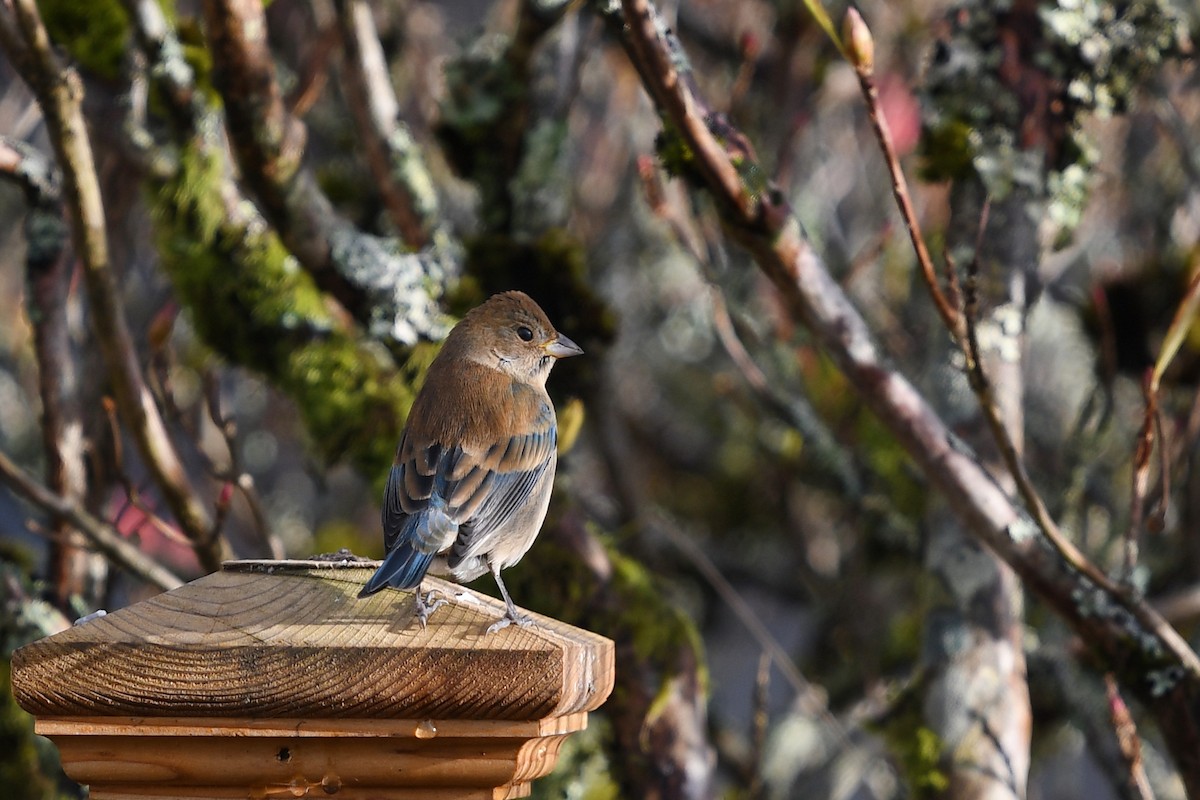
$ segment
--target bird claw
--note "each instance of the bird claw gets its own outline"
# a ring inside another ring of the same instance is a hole
[[[487,633],[492,634],[507,627],[512,624],[516,624],[518,627],[525,628],[531,627],[535,624],[533,618],[523,615],[519,615],[511,616],[507,614],[487,628]]]
[[[429,616],[440,607],[450,602],[443,596],[441,592],[435,589],[424,594],[418,589],[414,595],[414,604],[417,621],[421,624],[422,631],[426,629]],[[433,600],[435,594],[439,596],[437,600]]]

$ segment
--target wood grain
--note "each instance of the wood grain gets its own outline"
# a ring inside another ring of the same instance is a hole
[[[540,736],[536,723],[456,722],[452,725],[438,724],[435,735],[423,739],[415,735],[416,726],[430,721],[383,721],[370,725],[350,723],[347,729],[330,722],[311,728],[300,720],[294,729],[261,727],[261,721],[251,719],[226,721],[175,719],[166,724],[144,725],[136,719],[96,724],[85,721],[57,719],[38,721],[38,732],[55,740],[70,777],[92,787],[92,797],[155,795],[166,790],[178,797],[249,797],[323,795],[392,797],[391,789],[461,792],[455,796],[524,796],[530,782],[551,772],[566,731]],[[585,712],[567,716],[572,731],[586,725]],[[244,731],[258,727],[255,735],[245,736]]]
[[[411,592],[386,591],[360,601],[356,596],[374,565],[318,562],[234,562],[218,573],[19,649],[13,656],[12,684],[17,702],[37,716],[36,730],[56,742],[67,774],[89,787],[93,799],[334,797],[350,800],[491,800],[529,796],[530,782],[552,771],[564,737],[587,726],[587,713],[604,702],[613,685],[613,642],[536,614],[534,627],[485,632],[505,611],[501,601],[467,595],[456,585],[428,578],[424,587],[438,589],[453,602],[434,613],[425,631],[413,620]]]
[[[13,659],[13,691],[22,707],[38,716],[237,716],[354,719],[405,718],[533,720],[597,708],[612,688],[613,644],[604,638],[534,614],[537,625],[486,634],[486,628],[503,614],[503,603],[480,595],[474,603],[460,598],[435,612],[426,631],[413,621],[411,592],[385,591],[361,601],[355,597],[371,570],[357,565],[343,567],[277,566],[269,573],[228,569],[18,650]],[[425,584],[454,599],[462,588],[430,577]]]

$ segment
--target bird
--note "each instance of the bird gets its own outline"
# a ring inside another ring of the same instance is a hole
[[[362,599],[386,588],[415,589],[416,617],[424,629],[429,615],[447,601],[422,594],[420,584],[428,571],[468,583],[490,570],[507,606],[505,616],[487,630],[491,633],[513,624],[529,626],[532,619],[519,613],[501,577],[500,571],[517,563],[531,547],[546,517],[557,463],[557,422],[554,407],[545,387],[551,369],[558,359],[583,354],[583,350],[564,334],[557,332],[540,306],[522,291],[497,293],[467,313],[451,330],[429,369],[407,419],[386,484],[381,511],[386,557],[358,595]]]

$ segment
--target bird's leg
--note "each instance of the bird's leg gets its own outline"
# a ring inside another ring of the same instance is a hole
[[[417,585],[414,595],[414,604],[416,617],[423,630],[427,627],[427,620],[434,611],[449,602],[446,598],[442,596],[440,591],[433,589],[426,593],[422,593],[420,584]],[[439,599],[434,600],[435,593]]]
[[[505,616],[489,627],[486,633],[494,633],[512,624],[516,624],[520,627],[528,627],[534,624],[533,620],[527,616],[519,614],[517,608],[513,602],[501,578],[499,566],[495,563],[488,564],[504,599],[507,608]]]

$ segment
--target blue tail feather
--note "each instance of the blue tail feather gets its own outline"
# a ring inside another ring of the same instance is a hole
[[[408,542],[403,542],[392,550],[358,595],[359,598],[367,597],[389,586],[400,589],[410,589],[419,585],[430,566],[434,557],[435,553],[423,553],[414,549]]]

